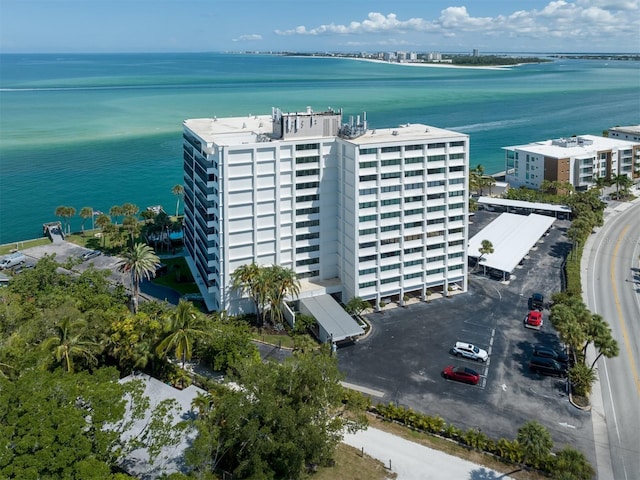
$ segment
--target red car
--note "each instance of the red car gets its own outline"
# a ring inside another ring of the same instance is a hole
[[[472,385],[476,385],[480,379],[480,375],[475,371],[469,368],[460,366],[448,366],[444,368],[442,373],[445,378],[462,382],[467,383]]]
[[[542,312],[535,310],[531,310],[528,314],[525,321],[525,327],[533,329],[540,330],[543,325],[543,321]]]

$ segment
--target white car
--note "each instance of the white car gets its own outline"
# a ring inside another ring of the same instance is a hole
[[[472,344],[464,342],[456,342],[452,349],[454,354],[459,357],[464,357],[479,361],[486,362],[488,358],[488,352]]]

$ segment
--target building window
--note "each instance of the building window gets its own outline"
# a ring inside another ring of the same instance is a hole
[[[393,159],[389,160],[382,160],[381,162],[381,166],[390,166],[399,165],[401,161],[400,159]]]
[[[367,268],[369,269],[364,269],[359,271],[359,275],[365,275],[378,273],[376,268]]]
[[[405,160],[405,164],[412,164],[423,163],[424,161],[423,157],[417,157],[413,158],[406,158]]]
[[[462,147],[466,144],[465,143],[464,141],[456,141],[454,142],[450,142],[450,147]]]
[[[320,234],[319,232],[316,232],[312,233],[308,233],[296,235],[296,241],[301,241],[306,240],[315,239],[319,238]]]
[[[377,256],[375,255],[369,255],[367,256],[359,257],[359,262],[362,263],[371,261],[375,261],[377,260]]]
[[[298,254],[302,253],[306,253],[310,252],[319,251],[319,245],[310,245],[312,246],[308,246],[296,248],[296,253]]]
[[[381,219],[385,219],[398,217],[400,216],[400,212],[399,211],[395,211],[395,212],[382,213],[381,215]]]
[[[318,156],[312,156],[308,157],[302,157],[296,158],[296,164],[316,163],[319,161],[320,157]]]
[[[422,276],[422,272],[415,272],[417,273],[413,273],[404,275],[404,279],[407,280],[409,280],[415,278],[419,278]]]
[[[359,207],[360,209],[373,208],[377,208],[378,204],[376,201],[371,201],[369,202],[361,202],[359,203]]]
[[[399,191],[400,190],[400,186],[398,185],[393,185],[395,186],[390,186],[382,187],[381,189],[381,193],[386,193]]]
[[[307,182],[305,183],[300,183],[296,184],[296,190],[309,189],[315,189],[319,187],[320,183],[318,182]]]
[[[377,215],[373,214],[375,215],[369,215],[361,216],[359,217],[359,221],[362,222],[374,221],[377,219]]]
[[[359,288],[365,288],[374,287],[376,286],[376,282],[374,281],[370,282],[367,282],[359,283]]]
[[[377,246],[377,242],[373,241],[372,242],[368,242],[360,243],[359,246],[360,249],[364,249],[368,248],[375,247]]]
[[[400,199],[391,199],[387,200],[383,200],[381,201],[381,205],[385,206],[392,205],[400,204]]]
[[[359,234],[360,236],[364,236],[378,233],[376,228],[370,228],[368,229],[363,229],[359,230]]]
[[[431,144],[428,144],[428,149],[434,149],[445,148],[445,143],[435,143]]]
[[[308,170],[304,170],[296,171],[296,177],[309,176],[315,176],[319,175],[320,170],[318,169],[310,169]]]
[[[389,147],[383,147],[381,148],[381,152],[383,153],[400,152],[401,150],[400,146],[393,146]]]
[[[359,182],[376,181],[377,179],[377,175],[363,175],[359,176]]]
[[[431,155],[427,157],[427,161],[430,162],[446,161],[446,155],[442,154],[444,155]]]
[[[377,154],[377,149],[375,148],[360,148],[359,153],[361,155]]]
[[[424,176],[424,170],[412,170],[410,171],[406,171],[404,174],[405,177]]]
[[[321,259],[317,258],[308,258],[310,259],[305,259],[297,261],[296,262],[296,266],[303,266],[308,265],[319,264]]]
[[[305,195],[296,197],[296,202],[302,202],[319,200],[319,195],[317,194],[314,194],[310,195]]]
[[[376,168],[377,166],[377,161],[369,161],[367,162],[360,162],[359,165],[360,168]]]
[[[400,277],[398,276],[394,277],[393,277],[386,279],[381,279],[380,283],[383,284],[395,283],[400,281]]]
[[[381,176],[382,179],[389,179],[400,178],[401,174],[400,172],[392,172],[388,173],[382,173]]]
[[[403,148],[405,148],[405,151],[410,151],[421,150],[423,149],[423,145],[407,145]]]
[[[319,213],[319,207],[314,207],[310,208],[306,208],[298,209],[296,211],[296,215],[305,215]]]
[[[298,144],[294,147],[296,151],[315,150],[319,148],[319,144],[315,143],[313,144]]]

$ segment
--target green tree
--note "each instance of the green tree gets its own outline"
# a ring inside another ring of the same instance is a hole
[[[157,266],[161,262],[151,247],[142,243],[137,243],[131,248],[123,253],[123,260],[118,263],[118,270],[124,274],[130,276],[131,285],[133,292],[133,306],[134,314],[138,309],[139,286],[142,279],[149,279],[154,276]]]
[[[187,361],[191,360],[194,344],[197,340],[206,338],[210,333],[203,324],[205,319],[201,312],[190,302],[184,300],[180,300],[179,304],[172,310],[167,319],[165,329],[166,335],[162,341],[158,345],[156,350],[159,355],[165,355],[171,351],[174,353],[175,357],[181,360],[183,370]]]
[[[633,184],[632,180],[625,174],[616,175],[612,178],[612,182],[616,185],[616,194],[617,198],[621,198],[621,190],[624,195],[632,184]]]
[[[118,220],[124,213],[122,206],[116,205],[115,205],[111,207],[109,211],[109,215],[111,216],[112,220],[115,225],[118,225]]]
[[[80,210],[79,215],[82,219],[81,227],[82,233],[83,236],[84,234],[85,226],[86,222],[89,218],[93,218],[93,208],[91,207],[84,207]]]
[[[257,348],[254,344],[250,329],[246,322],[240,321],[233,317],[229,317],[223,314],[217,313],[212,316],[207,331],[211,333],[200,342],[202,346],[200,355],[215,371],[232,372],[243,360],[260,361],[260,356]]]
[[[70,220],[76,213],[75,207],[65,206],[58,206],[55,211],[55,215],[62,218],[63,232],[70,233]]]
[[[280,364],[248,362],[242,364],[232,379],[239,387],[220,392],[213,402],[213,411],[203,419],[196,421],[199,434],[186,458],[198,474],[207,473],[217,467],[233,472],[234,479],[299,478],[306,466],[315,464],[326,465],[331,461],[335,448],[346,430],[353,431],[363,428],[366,424],[364,413],[365,403],[361,398],[347,397],[339,382],[342,377],[337,367],[337,361],[326,351],[293,355]]]
[[[127,216],[136,217],[139,212],[139,208],[137,205],[130,203],[124,203],[121,207],[122,215]]]
[[[553,478],[558,479],[562,478],[568,480],[589,480],[593,478],[595,474],[593,467],[589,463],[584,455],[580,451],[568,446],[556,453],[553,465]]]
[[[371,309],[371,304],[367,301],[359,297],[355,296],[350,299],[345,306],[345,311],[351,315],[358,316],[368,309]]]
[[[270,267],[266,267],[266,273],[265,278],[267,279],[268,297],[270,306],[271,320],[274,325],[281,325],[284,317],[283,308],[283,303],[286,296],[296,297],[299,293],[300,289],[300,283],[295,273],[292,269],[283,267],[278,265],[273,265]]]
[[[141,230],[141,225],[137,218],[133,216],[127,216],[123,219],[122,226],[128,233],[131,244],[133,246],[135,239],[139,234]]]
[[[596,379],[595,371],[583,363],[579,362],[574,364],[569,370],[568,375],[574,390],[575,394],[586,397],[591,393],[592,386]]]
[[[479,261],[485,255],[494,253],[494,249],[493,245],[491,241],[484,239],[486,240],[482,240],[481,245],[482,246],[478,248],[479,253],[481,254],[478,260]]]
[[[59,319],[54,328],[55,333],[42,343],[42,349],[51,353],[57,362],[62,364],[64,368],[67,372],[74,372],[74,360],[81,359],[87,366],[92,366],[97,364],[96,353],[99,346],[91,337],[87,327],[87,322],[80,317],[81,313],[71,305],[65,304],[54,311],[54,316]]]
[[[0,478],[76,478],[117,480],[123,476],[110,473],[130,453],[137,448],[146,447],[152,461],[163,446],[177,445],[183,430],[171,423],[176,407],[176,401],[165,401],[149,412],[149,402],[139,382],[118,383],[119,374],[114,368],[97,370],[91,374],[87,372],[67,374],[59,370],[55,372],[28,370],[14,381],[0,378],[0,423],[2,430],[0,437]],[[138,436],[123,435],[124,431],[129,433],[134,422],[142,422],[148,412],[151,416]]]
[[[265,274],[264,268],[254,263],[242,265],[235,269],[231,275],[232,285],[232,289],[236,290],[242,295],[246,293],[254,304],[256,312],[256,319],[258,323],[263,324],[264,320],[263,310],[267,302],[267,294]]]
[[[523,462],[537,468],[542,465],[549,459],[553,445],[553,440],[548,430],[542,425],[536,421],[532,420],[527,422],[518,430],[517,439],[523,453]]]
[[[181,199],[184,197],[184,189],[183,185],[179,184],[177,184],[172,187],[172,194],[176,196],[177,197],[176,210],[176,215],[174,216],[178,217],[179,213],[179,207]]]

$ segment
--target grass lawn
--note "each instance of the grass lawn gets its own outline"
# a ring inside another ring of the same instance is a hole
[[[293,338],[285,332],[281,334],[275,333],[271,333],[265,332],[260,329],[254,328],[252,331],[252,335],[254,339],[260,341],[273,345],[275,345],[287,348],[293,348],[294,344],[293,342]]]
[[[199,293],[199,289],[195,283],[188,266],[184,257],[177,257],[173,258],[165,258],[161,259],[162,263],[167,265],[167,273],[163,275],[153,278],[153,283],[171,288],[177,291],[183,295],[191,293]]]
[[[0,255],[5,255],[12,252],[14,250],[19,250],[37,246],[50,244],[51,242],[48,237],[42,237],[42,238],[11,243],[0,246]]]
[[[317,472],[308,476],[308,480],[332,480],[336,479],[345,480],[379,480],[392,479],[396,478],[396,474],[386,469],[382,462],[367,455],[362,456],[361,451],[348,445],[341,443],[337,448],[334,458],[336,466],[319,468]]]

